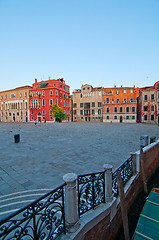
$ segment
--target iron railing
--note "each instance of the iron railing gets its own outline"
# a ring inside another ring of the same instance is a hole
[[[112,178],[112,186],[113,196],[116,197],[117,197],[119,193],[118,189],[117,178],[117,172],[120,171],[122,178],[124,187],[125,185],[131,177],[133,174],[132,158],[132,156],[127,160],[114,172],[113,171]]]
[[[12,214],[4,219],[0,220],[0,240],[6,240],[12,239],[16,240],[23,239],[31,240],[54,239],[58,238],[62,233],[65,233],[65,226],[64,205],[64,184],[51,191],[32,203],[21,209]]]
[[[104,172],[97,172],[99,173],[94,173],[83,175],[79,175],[77,180],[78,190],[78,206],[79,216],[92,209],[95,209],[95,207],[105,202],[105,181]]]

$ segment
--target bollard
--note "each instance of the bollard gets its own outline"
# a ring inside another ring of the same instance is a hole
[[[14,134],[14,141],[15,143],[19,143],[20,141],[20,134],[16,134],[15,136]]]

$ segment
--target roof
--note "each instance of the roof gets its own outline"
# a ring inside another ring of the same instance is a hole
[[[139,219],[136,231],[135,230],[135,235],[134,240],[151,239],[155,240],[159,239],[159,188],[155,189],[153,189],[147,199],[142,212]]]

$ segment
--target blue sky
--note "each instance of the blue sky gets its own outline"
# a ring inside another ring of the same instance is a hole
[[[36,77],[39,81],[48,79],[48,77],[55,78],[63,77],[67,84],[71,86],[71,90],[78,88],[87,83],[95,86],[112,87],[115,85],[131,86],[135,85],[140,87],[154,84],[159,78],[159,0],[13,0],[0,0],[0,91],[26,85],[31,85]]]

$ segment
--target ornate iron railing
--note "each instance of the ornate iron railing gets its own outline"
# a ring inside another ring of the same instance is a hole
[[[117,197],[119,193],[118,191],[117,176],[117,171],[120,171],[122,178],[124,187],[125,185],[131,177],[133,175],[132,160],[132,156],[127,160],[114,172],[113,171],[112,178],[112,186],[113,196],[116,197]]]
[[[95,209],[95,207],[105,202],[105,181],[104,172],[97,172],[99,173],[94,173],[83,175],[79,175],[78,178],[77,182],[78,186],[78,206],[79,216],[92,209]]]
[[[32,203],[12,214],[4,219],[0,220],[0,240],[8,240],[12,239],[17,240],[23,239],[32,240],[52,239],[52,240],[57,238],[63,233],[65,233],[65,227],[64,204],[64,184],[59,187],[51,191]]]

